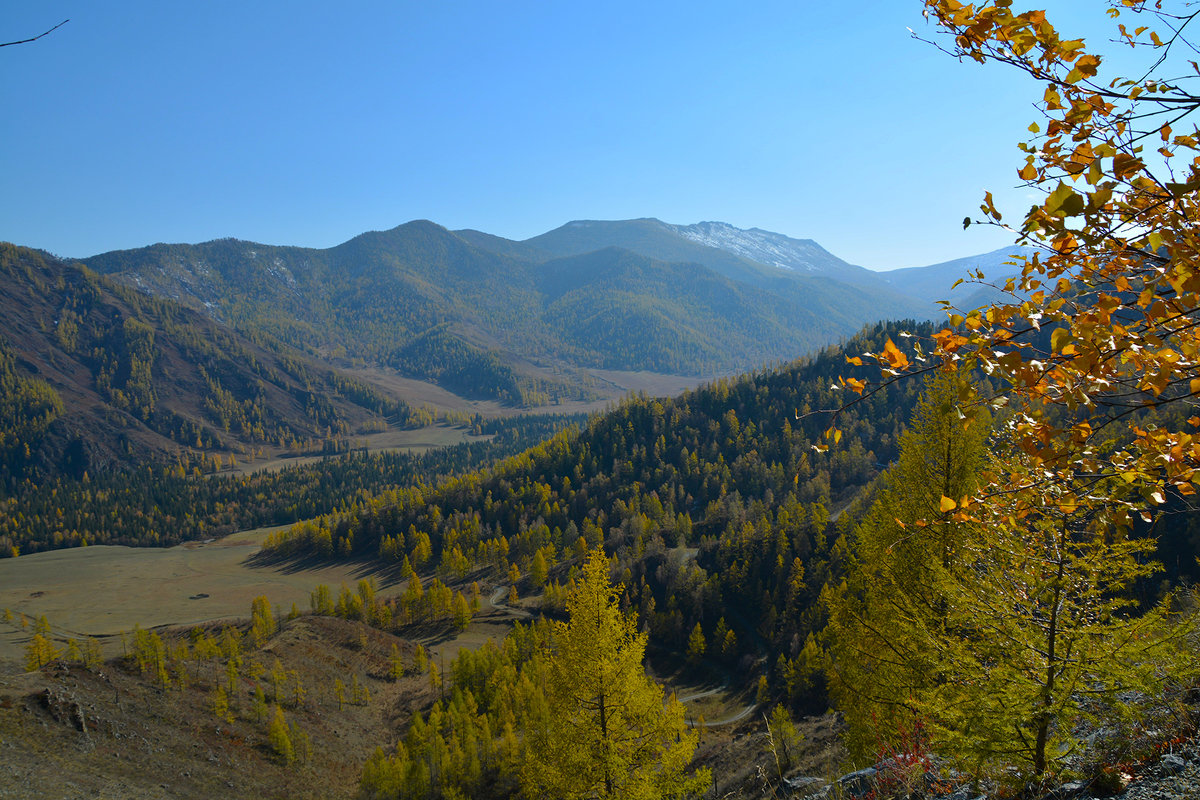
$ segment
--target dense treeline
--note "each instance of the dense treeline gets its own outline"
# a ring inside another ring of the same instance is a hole
[[[550,641],[550,625],[541,620],[527,627],[518,623],[499,646],[490,640],[478,650],[460,649],[443,679],[451,686],[447,699],[436,703],[424,714],[416,713],[405,736],[387,753],[379,747],[365,764],[360,782],[361,795],[367,798],[410,797],[508,797],[516,794],[519,769],[523,761],[524,744],[517,732],[532,727],[532,720],[549,714],[543,690],[546,666],[543,654]]]
[[[205,474],[212,462],[192,462],[99,473],[78,479],[62,478],[37,484],[26,481],[11,495],[0,500],[0,556],[88,544],[164,545],[227,534],[236,530],[296,521],[352,508],[388,488],[428,483],[518,452],[583,417],[539,416],[473,422],[475,433],[494,435],[494,439],[469,442],[416,455],[403,453],[347,454],[273,472],[261,472],[243,475]]]
[[[63,403],[56,391],[43,380],[23,377],[16,369],[16,358],[4,339],[0,335],[0,476],[13,472],[19,464],[29,459],[46,430],[63,412]]]
[[[840,414],[844,445],[819,454],[811,447],[829,423],[829,414],[809,413],[841,404],[832,384],[847,368],[842,349],[831,349],[805,362],[714,384],[670,400],[632,399],[580,430],[568,431],[496,466],[430,486],[411,486],[382,494],[354,510],[312,520],[271,538],[268,546],[280,554],[375,557],[423,572],[465,563],[512,569],[534,590],[547,581],[541,569],[602,543],[620,559],[625,596],[657,643],[682,652],[698,622],[713,657],[733,662],[767,648],[778,684],[800,702],[812,691],[809,634],[820,624],[811,610],[839,551],[836,532],[829,529],[831,507],[840,507],[896,455],[898,436],[920,389],[915,381],[876,394]],[[901,341],[898,326],[876,326],[848,345],[854,351],[880,349],[888,337]],[[556,590],[551,583],[546,597],[552,604]]]
[[[708,769],[687,769],[699,737],[686,726],[682,705],[645,675],[643,664],[646,636],[635,632],[635,620],[620,611],[610,580],[611,562],[600,550],[593,550],[574,581],[566,589],[569,621],[552,623],[544,619],[515,625],[499,646],[490,640],[477,650],[460,649],[443,676],[439,667],[430,663],[430,685],[441,695],[426,714],[415,713],[406,733],[389,755],[380,747],[364,766],[360,782],[361,797],[500,798],[526,797],[679,798],[700,796],[711,783]]]

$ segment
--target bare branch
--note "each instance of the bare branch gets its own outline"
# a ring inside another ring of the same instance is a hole
[[[46,36],[71,20],[66,19],[56,25],[50,29],[37,36],[22,40],[0,43],[0,47],[16,45],[33,42]]]

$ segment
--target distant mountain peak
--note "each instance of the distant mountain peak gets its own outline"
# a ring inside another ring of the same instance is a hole
[[[751,260],[779,268],[798,272],[819,274],[828,272],[829,263],[833,256],[813,240],[794,239],[785,235],[757,228],[741,229],[728,223],[717,221],[704,221],[693,225],[681,226],[672,226],[677,233],[692,241],[727,251]]]

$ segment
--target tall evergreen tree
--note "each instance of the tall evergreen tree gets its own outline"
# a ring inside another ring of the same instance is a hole
[[[1120,696],[1158,696],[1164,674],[1182,677],[1195,671],[1180,647],[1192,625],[1171,622],[1167,602],[1145,614],[1134,613],[1130,589],[1159,569],[1149,558],[1154,542],[1124,538],[1097,508],[1108,495],[1107,483],[1121,478],[1095,479],[1084,484],[1037,482],[1027,456],[1009,449],[989,457],[983,444],[988,425],[978,416],[960,419],[953,402],[961,393],[956,376],[941,376],[932,382],[901,445],[901,457],[887,475],[885,487],[860,528],[845,583],[823,595],[829,611],[830,688],[850,724],[848,742],[861,756],[872,752],[880,738],[893,743],[917,729],[926,731],[935,750],[976,771],[1001,773],[1013,766],[1020,775],[1038,778],[1057,771],[1069,755],[1080,752],[1079,723],[1088,718],[1108,724],[1135,711]],[[984,504],[970,500],[978,482],[996,486],[995,475],[1004,475],[1013,488]]]
[[[647,636],[636,631],[635,620],[620,613],[617,592],[609,581],[609,562],[599,549],[590,555],[567,600],[569,623],[557,623],[546,688],[550,712],[529,734],[528,758],[520,774],[527,796],[566,798],[675,798],[701,793],[711,783],[707,770],[689,774],[685,772],[697,742],[697,735],[686,727],[682,705],[672,697],[664,704],[662,690],[646,676],[642,665]]]
[[[929,630],[944,679],[917,697],[918,709],[943,747],[976,768],[1015,766],[1022,774],[1040,777],[1058,772],[1066,760],[1086,747],[1080,731],[1115,725],[1140,713],[1135,698],[1161,699],[1166,680],[1191,681],[1198,672],[1191,641],[1197,617],[1171,618],[1172,597],[1145,613],[1137,611],[1131,589],[1162,569],[1150,559],[1155,543],[1146,539],[1127,538],[1113,528],[1098,507],[1108,492],[1104,481],[1075,484],[1042,484],[1034,491],[1027,458],[1010,454],[1002,468],[1018,488],[1000,502],[974,510],[976,535],[964,542],[958,567],[945,585],[950,617],[942,628]]]
[[[883,488],[856,533],[853,556],[842,586],[823,593],[831,614],[827,634],[831,652],[830,689],[851,726],[847,741],[861,756],[874,752],[880,737],[890,740],[911,726],[915,696],[937,683],[942,665],[929,639],[945,628],[949,611],[947,580],[958,559],[969,528],[954,519],[953,509],[975,490],[986,455],[985,442],[990,422],[980,415],[962,421],[955,405],[964,379],[954,372],[934,377],[918,404],[909,429],[902,435],[899,459],[883,477]]]
[[[295,753],[286,719],[282,708],[276,705],[274,714],[268,726],[268,739],[272,748],[287,765],[292,764],[295,759]]]

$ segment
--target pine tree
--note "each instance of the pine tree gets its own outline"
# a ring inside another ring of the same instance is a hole
[[[256,722],[261,723],[265,721],[268,713],[268,707],[265,695],[261,686],[255,686],[251,708],[251,712]]]
[[[252,600],[252,623],[251,634],[257,647],[262,647],[276,630],[276,620],[269,602],[265,596],[258,596]]]
[[[312,749],[310,737],[295,721],[290,724],[290,737],[293,747],[295,758],[300,763],[305,764],[312,760]]]
[[[462,631],[466,629],[470,622],[472,617],[470,605],[462,593],[458,592],[454,597],[452,613],[453,624],[456,630]]]
[[[688,661],[694,664],[699,662],[706,650],[706,640],[700,623],[698,621],[692,631],[689,637],[686,655]]]
[[[101,646],[97,640],[89,636],[84,639],[82,658],[83,665],[88,669],[96,669],[103,665],[103,656]]]
[[[1021,773],[1038,777],[1058,770],[1065,759],[1083,749],[1081,721],[1089,721],[1091,731],[1139,714],[1131,698],[1159,698],[1167,675],[1180,682],[1194,681],[1198,668],[1189,641],[1194,634],[1196,616],[1170,620],[1171,596],[1145,613],[1136,612],[1131,589],[1161,569],[1149,559],[1155,546],[1152,540],[1126,538],[1114,532],[1095,508],[1079,503],[1079,486],[1056,483],[1019,491],[980,520],[978,536],[967,542],[960,555],[961,565],[947,585],[951,611],[945,627],[928,632],[940,664],[953,665],[936,685],[915,699],[935,741],[947,751],[984,766],[1016,766]],[[1014,477],[1029,466],[1021,456],[1010,456],[1004,463],[1006,474]],[[1104,482],[1091,482],[1088,490],[1104,496]]]
[[[734,631],[730,628],[726,633],[722,641],[721,655],[727,660],[731,660],[737,653],[737,638]]]
[[[26,645],[25,650],[26,671],[31,672],[38,670],[52,661],[58,656],[59,651],[47,637],[40,633],[35,633]]]
[[[893,745],[919,725],[938,752],[974,769],[1001,773],[1013,766],[1023,775],[1041,778],[1082,747],[1079,722],[1090,718],[1104,725],[1133,711],[1120,697],[1153,696],[1163,674],[1182,679],[1195,672],[1178,646],[1193,623],[1170,624],[1166,603],[1144,614],[1133,613],[1130,589],[1158,569],[1148,558],[1154,542],[1124,538],[1109,525],[1110,516],[1098,509],[1116,477],[1090,479],[1086,484],[1042,480],[1027,456],[1009,449],[987,461],[977,416],[964,424],[953,410],[954,380],[945,377],[932,383],[909,432],[902,437],[900,458],[858,534],[854,558],[841,589],[828,592],[831,690],[849,725],[848,744],[861,755],[874,752],[880,738]],[[975,481],[1004,474],[1012,490],[983,504],[969,502]]]
[[[334,607],[330,589],[327,585],[321,584],[316,587],[310,594],[310,607],[313,613],[319,615],[333,615]]]
[[[284,762],[289,765],[295,760],[295,755],[288,725],[281,707],[276,706],[274,715],[268,726],[268,739],[272,747]]]
[[[397,646],[394,642],[391,646],[391,652],[389,658],[389,676],[393,681],[397,680],[403,676],[405,671],[402,657]]]
[[[228,722],[232,722],[234,718],[229,706],[228,696],[223,686],[219,684],[214,687],[210,697],[210,704],[212,712],[217,719]]]
[[[830,690],[850,725],[846,743],[859,755],[873,754],[881,739],[889,744],[912,723],[912,698],[937,680],[937,654],[929,643],[926,629],[943,627],[949,610],[946,579],[968,534],[967,526],[954,521],[945,501],[957,503],[975,490],[986,453],[984,445],[990,423],[982,416],[972,418],[965,429],[954,406],[962,380],[952,372],[933,379],[919,402],[908,430],[901,436],[899,461],[885,475],[883,488],[863,522],[857,527],[853,555],[844,584],[822,594],[831,615],[827,631],[830,646]]]
[[[803,737],[797,730],[788,711],[783,704],[775,706],[767,720],[768,747],[771,751],[776,764],[777,777],[781,779],[791,768],[793,761]]]
[[[543,552],[540,548],[534,555],[530,565],[529,574],[530,580],[535,588],[541,588],[546,582],[548,578],[548,564]]]
[[[569,623],[557,623],[545,690],[550,712],[528,731],[528,757],[521,770],[521,780],[527,795],[572,798],[671,798],[703,791],[711,782],[707,770],[685,774],[698,737],[686,727],[683,708],[674,698],[664,703],[661,689],[646,677],[642,664],[646,642],[645,634],[636,633],[634,620],[620,613],[616,592],[609,581],[609,563],[601,550],[591,553],[567,600]]]

